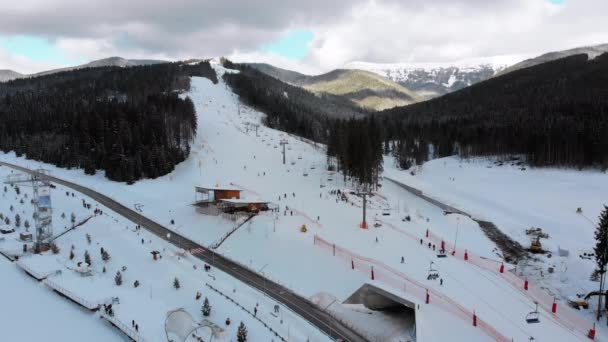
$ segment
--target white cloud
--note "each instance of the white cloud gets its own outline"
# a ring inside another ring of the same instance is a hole
[[[22,73],[32,73],[44,70],[47,70],[57,68],[62,66],[56,63],[48,62],[42,62],[35,60],[29,58],[24,56],[14,54],[4,49],[0,48],[0,69],[6,69],[16,71]]]

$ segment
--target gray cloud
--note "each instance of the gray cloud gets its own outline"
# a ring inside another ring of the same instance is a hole
[[[273,41],[287,30],[306,28],[312,30],[315,36],[309,56],[302,62],[310,69],[326,70],[354,60],[378,62],[441,62],[474,57],[510,54],[534,54],[581,45],[608,42],[608,30],[604,17],[608,10],[608,2],[604,0],[566,0],[565,6],[554,6],[547,0],[324,0],[270,0],[266,1],[240,0],[229,1],[209,0],[21,0],[0,2],[0,35],[24,34],[47,37],[70,56],[91,59],[114,55],[176,59],[225,55],[242,56],[281,62],[280,58],[255,52],[260,45]]]

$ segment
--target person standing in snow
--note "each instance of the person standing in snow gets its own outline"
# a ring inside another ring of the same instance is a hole
[[[402,255],[401,260],[402,265],[404,262],[404,258]]]
[[[377,243],[379,242],[378,237],[375,238],[375,239],[376,244]]]
[[[444,285],[443,284],[443,280],[444,279],[440,278],[440,286]]]

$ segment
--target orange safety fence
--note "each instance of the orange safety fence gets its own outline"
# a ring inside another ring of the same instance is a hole
[[[388,222],[382,221],[382,223],[392,229],[417,241],[422,238],[425,244],[429,241],[435,244],[439,249],[443,242],[446,254],[451,255],[463,262],[469,263],[491,272],[495,273],[505,280],[516,289],[520,291],[534,302],[538,302],[539,308],[545,310],[555,322],[569,330],[575,330],[586,336],[591,328],[593,327],[593,323],[588,321],[576,313],[573,309],[566,305],[560,305],[555,302],[555,298],[548,293],[539,286],[526,279],[520,277],[510,269],[500,273],[501,263],[490,259],[484,258],[461,247],[457,251],[453,245],[440,236],[427,229],[423,237],[419,237]],[[555,308],[557,312],[553,312],[553,304],[556,303]],[[527,280],[527,290],[524,288]],[[466,253],[466,260],[464,255]]]
[[[315,235],[314,240],[315,245],[322,248],[348,263],[350,263],[350,267],[369,275],[370,279],[379,281],[397,289],[401,289],[407,293],[419,299],[421,303],[426,303],[440,308],[444,311],[452,314],[473,325],[473,311],[469,310],[450,298],[432,289],[428,289],[425,285],[401,272],[394,269],[380,261],[359,255],[335,244],[329,242]],[[511,341],[511,339],[502,334],[489,324],[479,317],[476,317],[476,325],[486,334],[496,341]]]

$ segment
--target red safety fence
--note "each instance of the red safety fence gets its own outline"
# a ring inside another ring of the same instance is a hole
[[[493,327],[478,316],[474,316],[474,312],[465,308],[457,302],[436,291],[429,289],[423,284],[401,272],[377,260],[365,257],[329,242],[315,235],[314,240],[314,244],[333,254],[336,257],[341,259],[353,269],[360,271],[369,275],[370,279],[379,281],[397,289],[403,289],[406,293],[419,299],[421,303],[426,303],[437,307],[458,317],[472,325],[476,320],[476,325],[486,334],[496,341],[511,341],[511,339],[500,333]]]
[[[390,223],[382,221],[384,225],[416,241],[423,239],[423,244],[430,242],[438,246],[444,245],[446,254],[451,255],[461,261],[472,264],[486,270],[497,274],[515,288],[531,299],[532,302],[537,302],[540,309],[545,310],[553,320],[557,324],[571,331],[578,331],[587,337],[589,330],[593,328],[593,323],[588,321],[579,315],[570,307],[566,305],[559,305],[555,302],[555,298],[548,293],[539,286],[526,279],[520,277],[510,269],[505,272],[500,271],[504,269],[504,265],[497,261],[484,258],[469,251],[462,247],[456,251],[453,244],[449,243],[442,237],[427,229],[423,237],[419,237],[411,232],[401,229]]]

